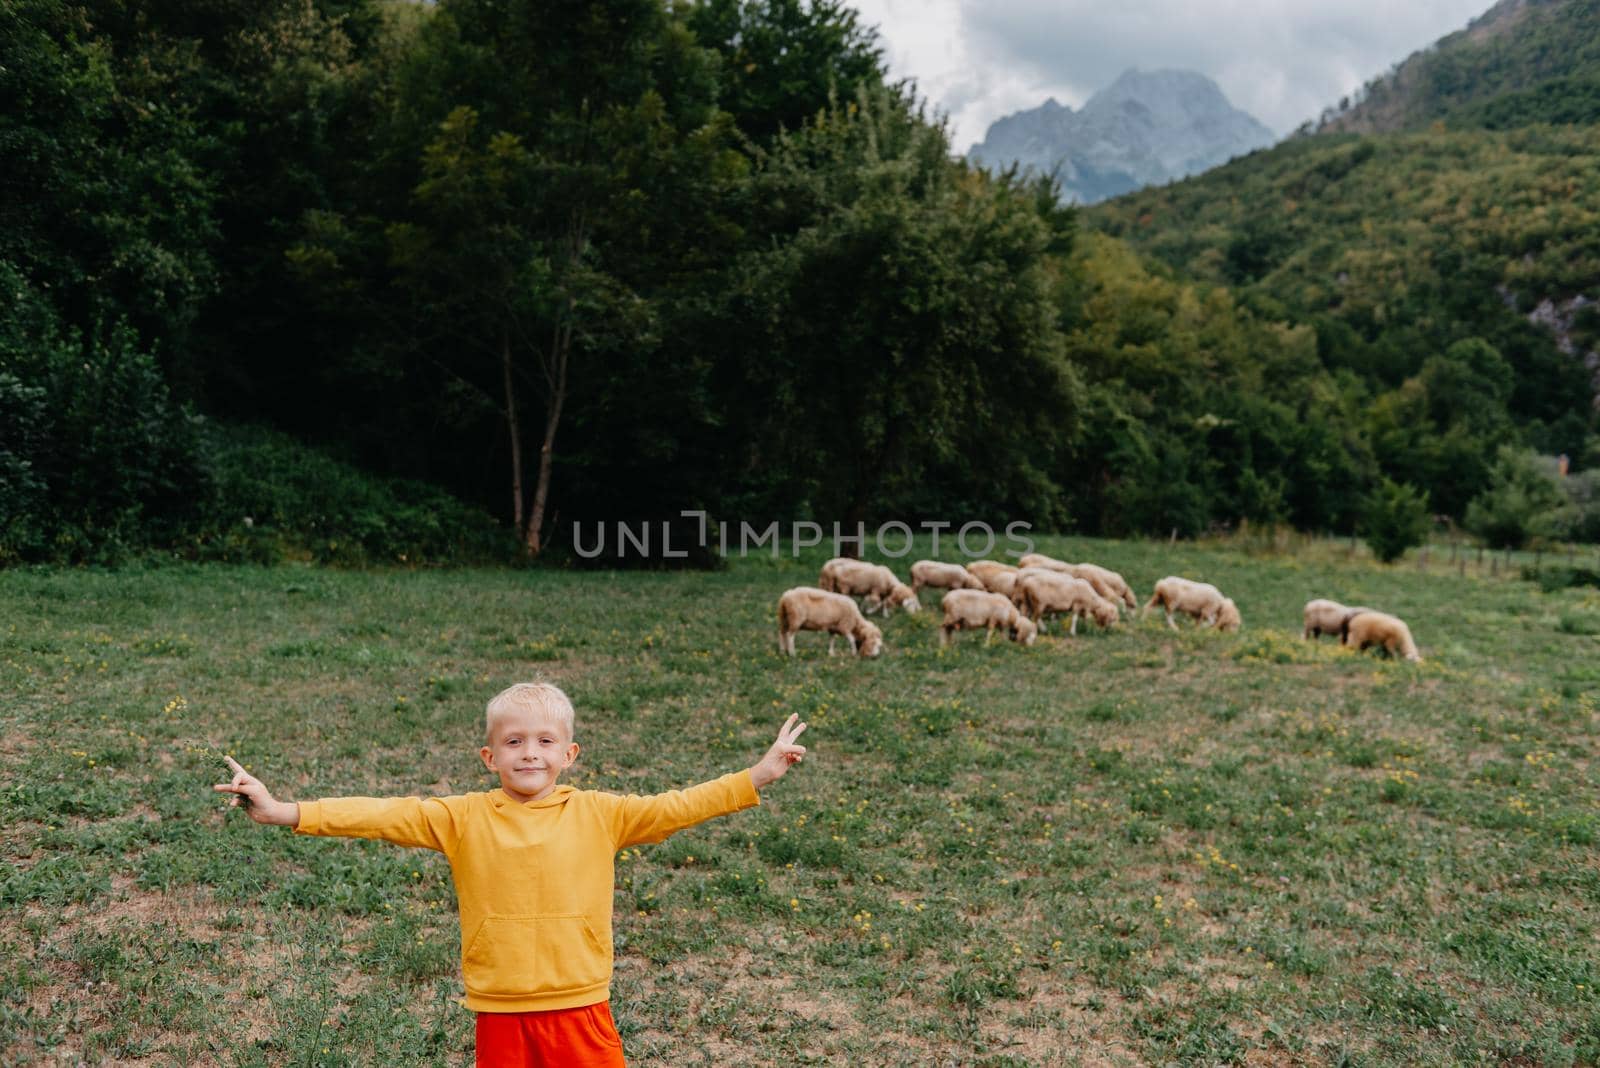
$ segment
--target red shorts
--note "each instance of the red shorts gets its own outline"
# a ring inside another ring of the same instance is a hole
[[[622,1044],[606,1001],[568,1009],[514,1013],[478,1012],[476,1024],[476,1065],[480,1068],[625,1068]]]

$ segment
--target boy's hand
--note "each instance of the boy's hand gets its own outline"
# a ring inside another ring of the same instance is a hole
[[[257,823],[295,827],[299,820],[299,807],[297,803],[276,801],[261,781],[252,776],[230,756],[223,757],[234,774],[230,783],[215,784],[214,790],[234,795],[230,800],[230,806],[237,806],[243,798],[247,813]]]
[[[780,730],[776,741],[759,762],[749,770],[754,787],[758,790],[783,776],[792,764],[802,760],[806,751],[805,747],[794,743],[796,738],[806,729],[807,724],[803,722],[796,723],[799,713],[791,714]]]

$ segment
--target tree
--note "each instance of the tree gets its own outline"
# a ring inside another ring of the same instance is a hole
[[[558,438],[583,375],[578,366],[654,345],[656,298],[685,269],[668,262],[676,254],[693,263],[700,254],[689,250],[703,213],[718,202],[715,187],[741,176],[728,120],[716,108],[715,60],[657,0],[610,0],[606,2],[453,0],[423,27],[401,104],[413,117],[447,105],[418,149],[420,171],[407,212],[388,226],[390,265],[397,273],[401,309],[417,324],[416,345],[455,382],[497,408],[504,429],[512,515],[529,555],[544,548]],[[525,411],[542,406],[535,461],[525,459]],[[310,241],[296,253],[307,261],[327,257]]]
[[[196,62],[189,48],[124,24],[129,17],[120,4],[69,4],[60,0],[20,0],[0,8],[0,187],[0,255],[49,298],[64,328],[81,333],[88,343],[120,347],[109,335],[130,325],[144,342],[159,341],[168,352],[180,351],[201,305],[214,289],[215,183],[206,166],[210,139],[182,88]]]
[[[1426,496],[1411,486],[1382,478],[1367,500],[1361,523],[1361,532],[1376,558],[1385,564],[1401,558],[1408,549],[1422,544],[1429,529],[1430,519]]]
[[[833,105],[806,128],[780,138],[756,177],[750,194],[760,213],[752,227],[774,235],[772,246],[747,256],[724,319],[746,325],[743,340],[723,357],[736,440],[748,442],[752,469],[782,468],[789,478],[771,494],[776,507],[801,507],[854,524],[902,505],[934,511],[953,498],[1038,513],[1058,506],[1054,472],[1077,428],[1080,389],[1055,328],[1052,285],[1072,236],[1073,215],[1056,207],[1054,190],[1011,177],[993,178],[950,159],[945,129],[929,123],[896,91],[879,87]]]
[[[859,13],[839,0],[699,0],[687,7],[686,22],[699,41],[721,54],[718,101],[745,134],[762,144],[769,144],[781,130],[796,131],[829,106],[830,97],[852,100],[859,88],[881,84],[885,71],[875,29],[862,25]]]
[[[1520,548],[1549,527],[1553,513],[1566,502],[1556,482],[1540,467],[1532,452],[1505,445],[1499,451],[1491,474],[1489,487],[1471,501],[1466,513],[1466,527],[1482,538],[1493,548]]]

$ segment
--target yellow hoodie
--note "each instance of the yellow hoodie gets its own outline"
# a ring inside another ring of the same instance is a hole
[[[301,803],[296,833],[382,839],[407,846],[437,849],[448,857],[459,903],[465,1007],[481,1012],[525,1012],[577,1007],[607,1000],[612,969],[612,913],[615,851],[628,845],[660,841],[677,831],[716,816],[760,804],[748,771],[738,771],[687,789],[648,796],[607,794],[563,785],[541,800],[519,804],[500,790],[437,798],[336,798]]]

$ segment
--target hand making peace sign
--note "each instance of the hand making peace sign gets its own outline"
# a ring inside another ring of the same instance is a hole
[[[791,765],[802,760],[807,750],[804,746],[795,744],[795,739],[808,727],[804,721],[797,724],[798,712],[790,715],[780,730],[776,741],[759,762],[750,769],[752,781],[758,790],[783,776]]]

